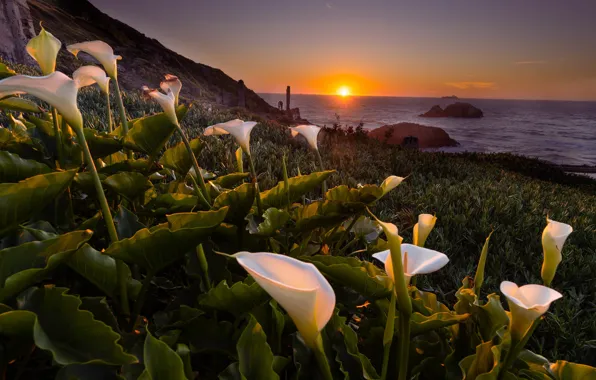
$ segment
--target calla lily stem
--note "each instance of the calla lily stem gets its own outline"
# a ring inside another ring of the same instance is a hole
[[[395,318],[396,302],[396,294],[392,290],[390,305],[388,311],[386,324],[383,338],[384,352],[383,359],[381,380],[386,380],[390,355],[391,347],[394,335]]]
[[[212,288],[209,274],[208,269],[208,263],[205,256],[204,250],[202,244],[199,244],[196,249],[196,253],[200,268],[202,276],[203,283],[205,287],[205,289],[209,290]]]
[[[141,289],[139,293],[136,301],[134,306],[130,321],[130,329],[132,332],[135,328],[137,320],[145,301],[146,297],[151,281],[156,274],[152,272],[148,272],[143,280]]]
[[[318,149],[315,151],[318,159],[320,170],[323,171],[325,170],[323,164],[322,158]],[[322,185],[323,197],[324,198],[327,191],[327,187],[326,180],[324,180]]]
[[[399,358],[399,371],[398,380],[407,380],[407,374],[409,358],[410,332],[410,325],[411,313],[405,313],[400,311],[400,333],[399,337],[400,341]]]
[[[247,155],[249,160],[249,164],[250,170],[252,175],[256,193],[257,206],[258,212],[259,215],[263,215],[263,208],[262,201],[260,196],[260,192],[258,184],[257,176],[252,156],[249,152]]]
[[[110,100],[110,96],[109,92],[106,93],[107,113],[108,125],[108,129],[109,133],[112,133],[113,129],[112,115],[111,108]]]
[[[503,379],[507,370],[514,362],[523,348],[525,347],[528,341],[535,331],[540,323],[542,318],[537,318],[533,323],[524,336],[520,341],[517,341],[512,339],[511,346],[504,363],[500,371],[498,379]]]
[[[58,123],[58,114],[56,109],[52,106],[52,115],[55,141],[58,158],[60,168],[64,169],[64,158],[62,140]]]
[[[206,205],[210,208],[211,198],[206,186],[205,182],[201,173],[200,167],[192,149],[191,145],[184,132],[179,124],[176,125],[178,131],[189,155],[198,180],[198,184],[200,185],[200,191],[198,188],[196,192],[202,192],[203,196],[206,201]]]
[[[314,354],[318,364],[321,371],[322,376],[324,380],[333,380],[333,378],[327,357],[326,357],[323,344],[320,333],[316,340],[315,347],[313,348]]]
[[[119,85],[117,78],[111,78],[115,84],[115,88],[117,96],[117,99],[120,116],[122,127],[122,132],[121,134],[124,138],[128,133],[128,123],[125,109],[123,103],[121,91]],[[133,159],[131,150],[126,150],[128,160]]]
[[[82,127],[75,128],[79,143],[82,147],[85,160],[87,164],[88,168],[92,175],[93,181],[100,205],[102,213],[108,232],[111,242],[113,243],[119,240],[117,232],[103,188],[89,148],[84,135]],[[126,273],[122,261],[116,259],[116,267],[118,283],[121,300],[121,307],[123,314],[127,315],[130,314],[127,287],[127,282]]]

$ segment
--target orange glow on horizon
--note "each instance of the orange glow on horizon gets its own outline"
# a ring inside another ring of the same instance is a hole
[[[337,94],[342,97],[346,97],[350,95],[351,95],[351,93],[350,88],[346,86],[343,86],[339,88],[338,87]]]

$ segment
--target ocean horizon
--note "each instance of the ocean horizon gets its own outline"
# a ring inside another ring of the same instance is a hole
[[[448,152],[473,152],[490,153],[507,152],[535,158],[562,165],[596,165],[596,101],[557,100],[491,99],[369,96],[350,96],[293,94],[291,100],[291,108],[299,107],[302,117],[317,125],[329,126],[337,122],[345,126],[356,126],[362,122],[365,129],[371,130],[384,125],[406,122],[443,128],[460,146],[433,149]],[[425,118],[417,116],[427,111],[434,105],[446,106],[457,101],[468,102],[484,111],[484,117],[479,119],[447,118]],[[285,102],[285,94],[259,93],[261,97],[274,107],[281,100]]]

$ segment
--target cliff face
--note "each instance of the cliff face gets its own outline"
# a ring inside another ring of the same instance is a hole
[[[7,60],[21,63],[28,62],[29,58],[24,48],[27,40],[39,31],[39,22],[42,21],[45,28],[66,44],[94,40],[103,40],[114,48],[115,53],[124,57],[119,63],[119,80],[124,88],[137,91],[143,85],[157,88],[165,73],[177,75],[183,83],[182,98],[198,99],[230,107],[241,105],[256,113],[278,114],[276,108],[272,107],[251,90],[246,88],[243,98],[240,90],[244,85],[226,75],[223,71],[195,62],[168,49],[156,40],[148,37],[127,25],[103,13],[86,0],[0,0],[0,52]],[[60,52],[58,69],[70,74],[78,66],[93,61],[89,56],[81,53],[79,61],[64,49]]]

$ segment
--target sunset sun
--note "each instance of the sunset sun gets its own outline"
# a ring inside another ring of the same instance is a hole
[[[351,93],[350,88],[346,86],[342,86],[337,90],[337,94],[340,96],[345,97],[349,96]]]

